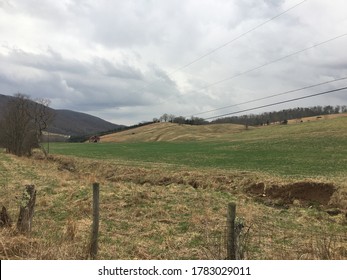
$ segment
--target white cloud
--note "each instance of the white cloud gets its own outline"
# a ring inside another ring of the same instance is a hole
[[[92,113],[117,123],[130,124],[158,117],[164,113],[189,116],[195,113],[242,102],[272,94],[313,84],[340,77],[347,76],[345,55],[347,36],[234,78],[229,78],[346,32],[347,22],[345,15],[347,4],[344,0],[327,1],[323,0],[307,1],[285,14],[232,42],[233,39],[300,2],[295,0],[242,0],[180,0],[170,1],[148,0],[137,1],[77,0],[54,1],[22,0],[1,0],[0,5],[0,94],[12,94],[19,91],[35,97],[49,97],[52,101],[52,107],[77,110]],[[288,106],[299,106],[347,103],[346,91],[300,102]],[[336,84],[298,93],[297,96],[345,85],[343,81]],[[226,46],[181,70],[176,70],[228,42]],[[243,110],[247,106],[238,106]]]

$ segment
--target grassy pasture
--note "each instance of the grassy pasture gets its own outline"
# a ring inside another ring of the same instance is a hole
[[[73,143],[69,144],[63,143],[51,144],[51,150],[53,154],[57,154],[91,158],[100,159],[114,159],[148,164],[157,163],[172,164],[178,166],[186,166],[192,168],[210,168],[242,170],[265,172],[283,176],[306,177],[318,176],[337,177],[345,176],[347,172],[347,136],[342,127],[347,127],[347,117],[337,119],[283,126],[272,126],[240,131],[232,134],[222,132],[219,140],[212,139],[201,141],[168,141],[146,142],[131,142],[88,144]],[[174,130],[175,126],[169,126]]]

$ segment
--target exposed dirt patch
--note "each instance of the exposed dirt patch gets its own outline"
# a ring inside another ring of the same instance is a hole
[[[265,200],[271,199],[276,200],[280,200],[284,204],[292,204],[299,201],[302,204],[308,204],[313,203],[325,206],[329,205],[332,197],[336,190],[336,187],[332,184],[327,183],[307,182],[298,182],[290,184],[281,186],[277,185],[273,185],[266,187],[264,183],[253,184],[246,189],[247,193],[253,196],[261,197]]]
[[[246,191],[246,193],[251,194],[253,196],[265,196],[265,184],[263,183],[254,183],[245,189]]]
[[[318,203],[322,205],[327,205],[335,191],[335,187],[331,184],[322,183],[304,182],[300,182],[288,185],[283,187],[275,186],[266,189],[265,192],[266,195],[272,198],[279,198],[283,199],[287,203],[292,203],[295,199],[306,202],[305,201],[309,202]]]

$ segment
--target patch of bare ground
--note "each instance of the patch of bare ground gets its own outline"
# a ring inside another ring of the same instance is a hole
[[[267,186],[263,183],[258,183],[252,184],[246,188],[246,193],[261,199],[268,203],[272,201],[274,204],[295,205],[306,205],[315,204],[323,206],[334,206],[344,208],[344,203],[339,203],[336,197],[337,189],[333,184],[329,183],[325,183],[305,181],[306,182],[297,182],[288,184],[280,185],[273,185]]]

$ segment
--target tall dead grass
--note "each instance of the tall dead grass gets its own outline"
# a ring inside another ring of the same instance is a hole
[[[325,258],[346,259],[344,243],[329,242],[329,237],[339,233],[346,229],[345,216],[331,217],[319,207],[276,205],[268,204],[261,200],[255,201],[253,197],[243,191],[247,187],[260,182],[265,185],[288,183],[293,181],[258,173],[242,172],[230,172],[215,170],[174,169],[170,166],[162,165],[148,167],[144,166],[132,166],[123,162],[90,160],[65,157],[54,157],[47,160],[11,158],[7,165],[8,178],[4,186],[0,189],[1,201],[8,209],[11,216],[15,220],[18,210],[18,202],[16,197],[21,194],[23,182],[37,185],[37,201],[32,234],[28,236],[19,235],[14,229],[0,229],[0,259],[89,259],[88,255],[92,218],[92,183],[97,181],[101,184],[100,193],[100,225],[99,252],[98,259],[225,259],[225,229],[227,204],[231,201],[237,201],[237,215],[243,218],[246,226],[251,227],[245,257],[251,259],[321,259]],[[310,233],[322,227],[326,226],[326,242],[319,239],[314,239]]]

